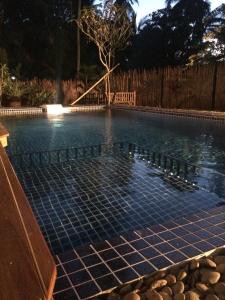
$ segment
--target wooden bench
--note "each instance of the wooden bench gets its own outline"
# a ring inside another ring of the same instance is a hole
[[[115,104],[134,106],[136,105],[136,93],[135,91],[133,92],[122,92],[110,93],[110,97],[111,97],[113,104],[117,105]]]

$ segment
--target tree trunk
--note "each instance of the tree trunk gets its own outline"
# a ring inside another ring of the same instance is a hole
[[[110,108],[111,102],[111,93],[110,78],[110,74],[109,74],[106,79],[107,80],[108,92],[108,105]],[[108,73],[111,68],[111,65],[112,61],[111,63],[112,57],[111,52],[109,52],[108,57],[109,55],[108,64],[108,71],[107,69]]]
[[[77,55],[76,60],[76,78],[79,79],[80,71],[80,62],[81,58],[80,49],[80,29],[78,25],[77,27],[76,44]],[[83,0],[78,0],[77,5],[77,20],[81,19],[80,18],[81,12],[81,1]]]

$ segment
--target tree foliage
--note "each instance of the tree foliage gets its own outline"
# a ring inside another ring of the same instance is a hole
[[[105,35],[105,29],[111,29],[121,33],[119,21],[115,24],[115,14],[119,20],[119,7],[123,7],[123,17],[135,34],[126,41],[125,45],[130,45],[125,49],[112,51],[109,66],[119,62],[122,68],[126,69],[133,68],[147,68],[193,64],[198,63],[206,63],[225,59],[225,3],[211,12],[209,1],[203,0],[166,0],[164,9],[158,10],[145,17],[141,22],[136,33],[136,16],[133,6],[138,0],[101,0],[102,8],[94,6],[94,0],[2,0],[0,4],[0,64],[7,64],[11,74],[16,72],[16,68],[20,65],[20,79],[29,79],[34,77],[60,80],[74,78],[79,73],[80,79],[90,80],[90,76],[96,78],[94,72],[87,72],[89,65],[91,70],[95,69],[97,74],[101,74],[103,65],[99,61],[94,40],[88,39],[84,33],[79,36],[78,27],[70,20],[78,17],[79,3],[81,1],[81,12],[85,8],[89,11],[95,12],[101,22],[99,29],[99,35],[102,31],[109,42],[118,42],[112,33]],[[103,12],[103,7],[111,2],[116,8],[111,19]],[[108,47],[106,42],[104,46]]]
[[[179,1],[168,1],[166,8],[157,11],[146,17],[139,25],[139,32],[134,41],[133,62],[135,62],[134,67],[144,67],[172,65],[185,65],[188,61],[189,57],[199,52],[203,46],[203,37],[206,30],[204,19],[209,15],[210,7],[208,1],[200,0],[181,0]],[[175,2],[173,6],[171,5]]]
[[[4,48],[8,55],[8,62],[11,70],[15,69],[17,64],[21,64],[21,73],[24,78],[32,78],[37,76],[41,78],[70,78],[74,77],[76,60],[76,28],[68,21],[76,14],[77,4],[76,0],[8,0],[2,0],[0,8],[0,48]],[[92,46],[86,43],[84,37],[82,37],[83,59],[90,61],[95,55],[91,58],[93,51],[89,51]],[[87,6],[92,4],[93,0],[82,0],[82,5]],[[84,54],[88,52],[90,55]]]

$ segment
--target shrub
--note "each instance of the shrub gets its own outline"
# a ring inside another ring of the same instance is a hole
[[[55,96],[56,94],[54,90],[49,88],[46,86],[44,86],[43,82],[39,82],[38,80],[31,80],[33,81],[28,81],[25,83],[26,87],[26,90],[23,96],[23,105],[30,106],[40,106],[44,104],[50,104],[54,102]]]

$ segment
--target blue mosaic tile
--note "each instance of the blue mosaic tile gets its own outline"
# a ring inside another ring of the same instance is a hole
[[[217,196],[210,194],[211,202],[207,201],[209,192],[195,188],[189,189],[189,185],[182,181],[176,181],[176,186],[172,185],[159,170],[146,165],[146,162],[135,157],[131,157],[124,153],[117,153],[113,155],[109,153],[105,156],[85,159],[72,160],[68,162],[41,167],[17,169],[17,173],[33,209],[45,237],[53,253],[58,254],[83,245],[99,242],[123,234],[125,239],[121,241],[117,240],[118,246],[126,241],[132,242],[132,247],[139,250],[148,246],[144,240],[137,242],[142,237],[152,239],[152,233],[158,233],[158,239],[162,238],[169,241],[177,235],[182,236],[194,231],[201,227],[197,225],[193,226],[187,218],[187,225],[183,228],[175,227],[176,222],[171,221],[178,215],[186,217],[195,212],[200,212],[211,207],[215,207],[219,200]],[[160,225],[168,219],[172,220],[164,226]],[[110,245],[106,244],[102,250],[106,250]],[[136,232],[130,232],[125,235],[126,231],[136,230]],[[176,188],[181,184],[182,190]],[[217,220],[222,222],[222,216]],[[140,234],[140,228],[145,230]],[[167,232],[169,225],[171,232]]]

